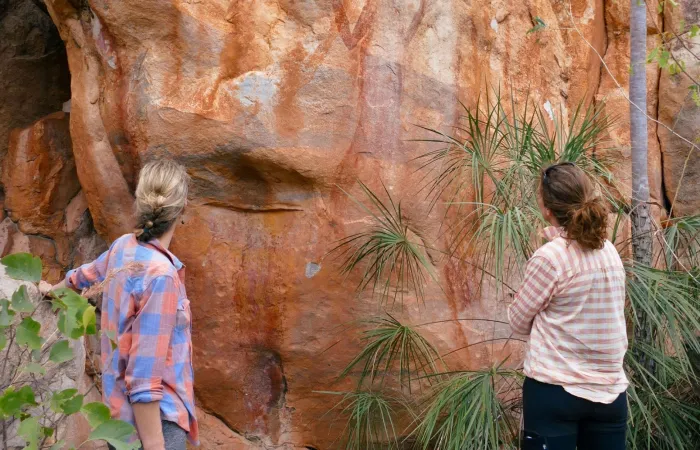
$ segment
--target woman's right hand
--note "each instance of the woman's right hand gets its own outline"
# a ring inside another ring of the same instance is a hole
[[[50,292],[54,290],[54,286],[49,283],[45,281],[41,280],[38,287],[39,289],[40,294],[44,297],[48,296]]]

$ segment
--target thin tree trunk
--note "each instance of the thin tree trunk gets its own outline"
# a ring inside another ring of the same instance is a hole
[[[653,254],[652,243],[653,245],[649,198],[648,161],[648,141],[646,112],[647,108],[646,65],[646,35],[647,27],[646,6],[644,0],[631,0],[630,17],[630,36],[631,70],[629,87],[630,93],[630,98],[634,105],[630,105],[630,126],[632,165],[632,210],[631,214],[633,254],[635,263],[651,266]],[[642,310],[637,312],[639,325],[635,331],[635,341],[649,343],[651,338],[647,324],[647,317]],[[653,370],[652,362],[643,360],[639,361],[649,370]]]

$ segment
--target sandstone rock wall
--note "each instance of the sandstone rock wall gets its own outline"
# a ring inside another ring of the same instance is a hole
[[[2,0],[0,4],[0,95],[2,102],[0,109],[0,158],[7,152],[9,132],[14,128],[27,126],[45,115],[61,110],[64,102],[70,100],[70,76],[64,47],[43,3],[24,0]]]
[[[689,77],[684,75],[672,75],[666,71],[661,73],[659,81],[659,104],[658,117],[660,121],[670,125],[670,130],[659,126],[659,140],[663,154],[663,173],[665,184],[665,193],[674,206],[674,211],[680,215],[694,214],[700,209],[700,188],[697,180],[700,175],[700,139],[700,110],[697,100],[689,89],[692,79],[696,83],[700,82],[700,52],[696,49],[700,41],[700,35],[696,35],[691,41],[695,46],[684,44],[679,40],[675,40],[674,52],[679,60],[685,63]],[[676,29],[683,23],[692,24],[700,22],[700,3],[693,0],[682,0],[677,9],[666,9],[663,22]],[[673,130],[690,139],[690,143],[674,134]]]
[[[96,235],[86,199],[77,177],[75,160],[73,156],[69,126],[69,113],[58,112],[42,118],[25,128],[17,128],[10,133],[8,151],[4,158],[2,182],[5,193],[3,213],[8,215],[0,225],[0,256],[18,252],[30,252],[41,257],[44,262],[44,278],[51,282],[58,282],[67,270],[94,258],[107,248],[105,242]]]
[[[87,206],[99,234],[108,241],[130,230],[134,177],[143,162],[166,155],[186,164],[193,180],[191,201],[172,247],[187,265],[187,285],[194,316],[196,394],[203,412],[204,448],[330,448],[343,428],[327,411],[333,400],[317,391],[351,389],[350,383],[337,383],[334,379],[360,348],[357,339],[340,331],[343,324],[379,313],[371,293],[354,296],[357,278],[338,275],[338,260],[325,256],[337,240],[359,230],[369,219],[339,188],[357,195],[356,178],[378,189],[381,181],[401,204],[411,231],[431,243],[440,239],[439,221],[442,211],[427,206],[413,159],[432,147],[409,140],[426,136],[414,124],[447,129],[460,117],[459,99],[472,106],[489,85],[513,91],[520,102],[530,93],[538,104],[568,116],[579,102],[602,102],[622,120],[611,136],[616,151],[629,160],[629,139],[625,124],[629,108],[624,96],[628,74],[628,10],[625,2],[596,0],[465,1],[461,0],[317,0],[313,1],[147,0],[47,0],[48,10],[65,43],[71,74],[71,115],[49,117],[12,136],[11,167],[32,155],[64,162],[67,154],[42,137],[70,126],[70,142],[81,193],[69,181],[70,193],[56,193],[52,181],[73,170],[69,163],[42,181],[31,180],[31,169],[4,175],[6,186],[30,186],[31,196],[8,193],[9,233],[51,228],[57,263],[66,266],[65,249],[75,247],[76,218]],[[466,317],[504,318],[503,305],[491,295],[477,296],[471,267],[436,256],[432,260],[440,283],[429,283],[424,306],[409,298],[398,317],[415,323]],[[664,214],[664,197],[676,189],[685,148],[650,125],[650,174],[658,218]],[[649,114],[670,123],[682,119],[690,135],[697,120],[684,118],[687,88],[649,65]],[[493,328],[461,322],[423,328],[428,338],[444,351],[492,337]],[[517,345],[468,347],[453,356],[452,367],[476,367],[521,351]],[[654,45],[667,19],[650,13],[649,46]],[[691,189],[677,204],[686,212],[699,210]],[[684,0],[678,13],[691,20],[696,11],[694,0]],[[499,337],[511,334],[506,326],[495,330]],[[629,170],[625,162],[618,169],[621,177]],[[545,27],[529,33],[540,20]],[[24,206],[18,198],[34,199]]]

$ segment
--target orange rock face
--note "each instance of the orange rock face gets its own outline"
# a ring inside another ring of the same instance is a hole
[[[339,0],[307,2],[261,0],[257,2],[124,0],[119,2],[46,0],[47,8],[65,43],[71,72],[70,142],[56,146],[66,131],[67,116],[51,116],[14,134],[4,177],[10,216],[26,234],[42,233],[56,239],[53,253],[39,237],[20,234],[9,221],[0,226],[0,245],[35,249],[62,268],[80,263],[100,245],[90,229],[90,214],[100,235],[109,241],[131,230],[134,177],[145,160],[168,156],[186,165],[192,177],[191,200],[172,247],[187,265],[187,287],[194,318],[195,391],[203,412],[204,448],[330,448],[344,428],[328,411],[337,399],[318,392],[353,389],[350,381],[336,382],[337,375],[357,353],[362,343],[343,325],[381,312],[376,296],[354,293],[359,277],[339,275],[339,260],[328,254],[338,240],[364,228],[371,220],[340,188],[361,197],[355,183],[358,178],[379,191],[382,182],[395,200],[402,200],[402,212],[412,233],[429,243],[442,240],[439,223],[444,211],[428,206],[414,158],[435,147],[409,140],[428,136],[414,124],[443,129],[456,125],[461,113],[458,99],[472,106],[488,85],[511,91],[521,103],[529,93],[540,106],[569,115],[578,103],[607,100],[611,112],[626,118],[627,104],[600,58],[624,88],[628,74],[626,12],[619,2],[526,0],[522,2]],[[477,279],[468,265],[431,254],[437,280],[428,283],[424,305],[408,294],[397,318],[413,323],[465,318],[504,319],[503,302],[493,293],[476,294]],[[450,361],[451,368],[483,366],[511,355],[515,365],[522,349],[515,344],[466,347],[493,336],[508,338],[509,327],[447,321],[421,328],[442,353],[464,346]],[[673,157],[661,138],[661,146],[649,145],[654,199],[662,198],[661,157]],[[658,69],[650,66],[650,114],[665,117],[666,95],[659,98]],[[629,137],[620,130],[611,137],[618,146],[628,146]],[[71,173],[73,160],[79,183],[66,174]],[[657,130],[650,126],[650,139],[656,142]],[[71,143],[73,159],[62,153]],[[650,43],[659,31],[650,27]]]
[[[96,256],[104,247],[104,242],[95,235],[87,203],[77,176],[69,129],[69,114],[58,112],[42,118],[26,128],[13,130],[10,135],[8,151],[3,163],[4,208],[8,213],[0,232],[0,244],[2,255],[18,252],[30,252],[41,257],[44,263],[44,278],[54,283],[61,279],[67,269]]]
[[[55,235],[60,229],[64,219],[64,210],[80,190],[73,157],[69,127],[69,114],[59,112],[41,119],[30,127],[16,130],[11,134],[8,153],[4,160],[3,183],[6,192],[5,207],[9,212],[10,217],[19,224],[21,231],[34,234]]]

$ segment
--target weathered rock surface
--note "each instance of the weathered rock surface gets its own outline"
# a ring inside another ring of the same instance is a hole
[[[73,155],[69,127],[69,115],[62,111],[42,118],[27,128],[17,129],[11,133],[8,152],[4,160],[2,183],[5,187],[5,207],[13,221],[17,222],[21,231],[28,234],[40,234],[48,236],[55,236],[62,232],[65,210],[71,201],[80,191]]]
[[[214,450],[264,450],[264,446],[257,444],[246,439],[226,426],[222,421],[198,408],[197,412],[200,428],[201,437],[200,448]],[[187,446],[192,450],[198,447]]]
[[[674,207],[675,214],[682,215],[697,213],[700,209],[700,185],[697,181],[700,174],[700,91],[695,98],[690,90],[691,80],[686,74],[671,75],[667,70],[661,74],[659,85],[659,120],[667,124],[685,139],[678,136],[663,127],[659,127],[659,136],[663,159],[663,171],[667,198],[672,202],[675,200]],[[685,64],[685,70],[696,82],[700,82],[700,51],[697,50],[700,43],[700,34],[689,40],[693,45],[676,40],[673,48],[673,52],[678,61]],[[668,28],[678,29],[684,24],[695,24],[700,22],[700,3],[693,0],[680,0],[677,8],[669,8],[665,10],[665,22]]]
[[[62,109],[62,104],[70,99],[70,78],[65,50],[57,31],[42,2],[27,0],[2,0],[0,4],[0,160],[7,150],[9,134],[12,129],[25,127],[41,117]]]
[[[104,241],[96,237],[86,199],[77,176],[69,125],[69,113],[57,112],[42,118],[27,127],[13,130],[10,134],[8,151],[3,161],[2,179],[4,192],[3,210],[9,214],[0,227],[0,255],[19,252],[30,252],[41,257],[44,262],[44,278],[51,282],[58,282],[67,270],[82,262],[92,259],[105,249]]]
[[[623,2],[526,0],[522,2],[339,0],[304,2],[263,0],[258,2],[125,0],[120,2],[47,0],[49,11],[65,43],[72,77],[70,124],[73,151],[82,193],[66,204],[60,230],[80,230],[80,211],[88,206],[100,235],[109,240],[130,231],[134,176],[142,162],[167,155],[185,164],[193,178],[191,201],[172,248],[187,263],[187,285],[193,308],[196,393],[203,410],[204,448],[329,448],[342,430],[326,412],[335,400],[317,391],[351,389],[351,385],[334,379],[360,348],[356,336],[341,333],[343,324],[379,313],[378,300],[369,293],[354,297],[357,277],[340,277],[337,260],[327,254],[337,240],[359,230],[370,220],[337,186],[356,194],[356,178],[379,190],[381,180],[396,200],[403,199],[402,210],[412,232],[431,243],[440,240],[439,211],[426,206],[412,159],[432,147],[408,141],[424,135],[414,124],[446,129],[456,124],[461,113],[457,98],[472,106],[488,84],[513,91],[520,102],[529,92],[540,106],[569,115],[579,101],[607,101],[609,111],[625,120],[629,107],[601,61],[601,57],[624,89],[628,70],[628,12]],[[415,323],[469,317],[504,319],[503,305],[491,296],[478,296],[471,267],[436,255],[432,261],[445,293],[432,281],[426,290],[426,304],[419,306],[410,293],[397,317]],[[491,337],[492,327],[453,322],[422,328],[442,353]],[[660,133],[650,125],[650,171],[654,200],[662,204],[663,188],[679,171]],[[521,351],[517,345],[473,346],[452,354],[451,367],[480,367]],[[658,88],[658,68],[649,66],[649,114],[664,120],[675,114],[671,84]],[[610,135],[614,144],[623,148],[618,176],[626,172],[630,137],[621,130]],[[54,258],[68,262],[71,246],[58,239]],[[649,26],[649,43],[658,42],[658,27]],[[23,234],[14,234],[10,246],[23,245]],[[665,180],[659,176],[663,152]],[[539,18],[545,28],[532,31]],[[497,337],[511,335],[505,326]]]

